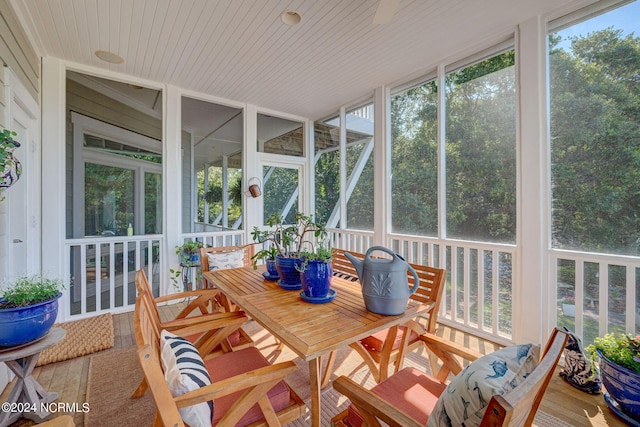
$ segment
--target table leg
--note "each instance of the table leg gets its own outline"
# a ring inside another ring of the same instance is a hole
[[[330,381],[330,380],[332,373],[337,351],[335,350],[330,353],[322,380],[321,384],[321,388],[323,389],[327,386]]]
[[[320,427],[321,423],[321,377],[321,358],[317,357],[309,361],[310,384],[311,394],[311,423],[312,427]]]
[[[39,422],[43,421],[51,414],[41,404],[54,402],[58,397],[58,393],[48,392],[32,377],[32,373],[40,353],[36,353],[21,359],[5,362],[8,367],[16,374],[16,382],[10,394],[8,401],[10,403],[23,403],[34,404],[29,412],[19,413],[3,413],[0,419],[0,426],[8,425],[21,416]]]

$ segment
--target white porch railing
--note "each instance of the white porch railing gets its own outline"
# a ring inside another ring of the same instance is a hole
[[[556,309],[552,310],[553,322],[560,326],[566,326],[582,338],[584,345],[588,345],[595,338],[609,332],[631,332],[637,335],[640,331],[640,258],[636,257],[590,253],[552,249],[549,253],[550,264],[550,282],[553,286],[554,301]],[[563,300],[568,302],[563,306]],[[570,304],[573,299],[574,305]]]
[[[504,298],[511,295],[514,273],[516,247],[511,245],[449,240],[392,234],[387,237],[387,246],[410,262],[447,269],[447,282],[443,297],[443,305],[440,311],[439,321],[493,340],[504,343],[510,342],[512,331],[512,309],[511,298]],[[331,246],[357,252],[365,252],[373,243],[373,233],[340,229],[330,229]]]
[[[135,303],[136,292],[135,285],[135,270],[144,269],[155,294],[159,294],[160,277],[158,272],[164,271],[162,258],[163,237],[160,235],[128,236],[69,239],[65,244],[65,275],[68,279],[68,285],[63,294],[60,315],[62,321],[92,316],[106,312],[117,313],[131,310]]]
[[[229,230],[227,231],[199,231],[191,233],[183,233],[182,237],[185,241],[188,240],[197,241],[201,242],[208,247],[233,246],[244,244],[245,238],[245,230]]]

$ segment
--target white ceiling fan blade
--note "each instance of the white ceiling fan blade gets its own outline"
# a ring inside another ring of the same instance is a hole
[[[374,25],[383,24],[390,22],[393,18],[398,7],[400,0],[379,0],[378,8],[374,17],[373,22]]]

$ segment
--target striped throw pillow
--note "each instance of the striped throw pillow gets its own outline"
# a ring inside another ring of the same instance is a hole
[[[211,384],[211,380],[204,363],[197,349],[187,340],[163,329],[161,333],[161,356],[166,380],[172,395],[176,397],[186,393]],[[213,401],[210,401],[179,409],[183,421],[191,427],[205,426],[210,427],[213,415]]]

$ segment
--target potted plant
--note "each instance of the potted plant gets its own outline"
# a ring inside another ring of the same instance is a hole
[[[610,408],[618,415],[631,424],[630,419],[636,422],[640,422],[640,336],[634,336],[630,334],[618,334],[610,333],[602,337],[595,338],[594,343],[587,347],[586,351],[593,359],[598,358],[602,382],[607,391],[604,396],[605,400]]]
[[[13,151],[21,145],[12,138],[17,135],[16,132],[5,129],[0,132],[0,189],[8,188],[18,180],[22,171],[21,163],[13,156]]]
[[[39,276],[20,277],[8,285],[2,287],[2,297],[0,297],[0,347],[21,345],[38,339],[46,334],[53,325],[56,319],[58,310],[58,300],[62,295],[61,291],[64,287],[62,281]]]
[[[284,218],[277,214],[273,214],[267,219],[266,223],[270,228],[266,230],[260,230],[257,226],[252,230],[252,237],[256,243],[270,242],[277,249],[276,262],[276,268],[280,278],[278,283],[285,289],[302,289],[300,275],[297,269],[302,264],[301,253],[305,244],[314,244],[316,239],[324,239],[327,233],[325,227],[314,222],[311,217],[298,212],[294,218],[294,224],[288,225],[283,224]]]
[[[306,297],[310,299],[325,299],[329,297],[331,283],[331,279],[333,275],[332,264],[333,251],[327,246],[322,243],[318,243],[315,248],[311,251],[300,253],[304,262],[296,269],[299,271],[303,290]]]
[[[258,261],[262,260],[266,264],[267,270],[265,277],[270,280],[274,280],[279,278],[276,266],[276,258],[278,254],[277,246],[271,245],[267,248],[265,248],[258,251],[252,256],[253,264],[253,268],[256,269],[257,267]]]
[[[200,260],[199,249],[204,246],[201,242],[188,240],[184,244],[175,246],[176,253],[179,257],[181,267],[199,267]],[[183,283],[182,288],[179,284],[179,279],[182,274],[182,269],[176,269],[170,268],[170,277],[176,290],[187,290],[189,283]],[[196,282],[200,280],[201,269],[197,269],[197,275]],[[189,279],[185,278],[187,282]]]

